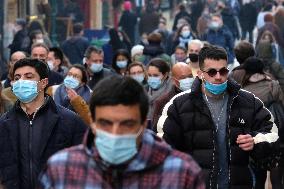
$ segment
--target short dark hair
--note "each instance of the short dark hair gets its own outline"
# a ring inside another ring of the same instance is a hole
[[[16,24],[20,25],[21,27],[25,28],[26,24],[27,24],[26,19],[22,18],[17,18],[16,20]]]
[[[19,68],[26,66],[29,66],[34,68],[39,75],[41,80],[42,79],[48,78],[48,75],[49,69],[47,65],[47,64],[42,61],[38,59],[25,58],[20,60],[15,63],[13,68],[12,77],[13,79],[16,70]]]
[[[176,46],[175,51],[178,49],[182,50],[186,53],[187,53],[187,49],[185,47],[181,46],[177,45],[179,46]]]
[[[244,63],[245,60],[249,57],[255,56],[255,50],[253,46],[250,42],[244,40],[242,41],[241,41],[235,46],[234,51],[236,58],[239,63],[240,64]]]
[[[162,35],[158,32],[153,32],[149,34],[147,38],[148,42],[151,44],[160,44],[162,40]]]
[[[85,57],[89,59],[91,55],[91,53],[102,54],[103,56],[103,52],[102,49],[96,48],[98,47],[90,46],[86,49],[85,53]]]
[[[124,49],[118,49],[115,53],[114,57],[113,55],[112,64],[112,68],[118,73],[120,72],[120,68],[117,66],[116,61],[117,57],[120,55],[121,55],[127,58],[127,66],[131,63],[131,59],[130,55],[128,51]]]
[[[212,45],[210,45],[202,48],[199,53],[199,65],[201,69],[204,68],[204,63],[205,59],[221,60],[225,60],[228,61],[228,57],[225,49],[221,47]]]
[[[86,70],[84,66],[80,64],[76,64],[72,65],[69,69],[70,70],[72,68],[76,68],[80,70],[82,74],[82,82],[87,83],[88,81],[88,75]]]
[[[95,111],[96,107],[105,106],[113,106],[121,104],[126,106],[135,105],[139,105],[141,117],[141,123],[144,123],[146,121],[149,105],[148,95],[146,93],[143,87],[136,81],[130,77],[126,76],[115,75],[106,78],[100,81],[94,88],[92,96],[90,100],[90,110],[93,120],[95,120]]]
[[[73,33],[75,34],[79,34],[84,28],[83,24],[79,23],[77,23],[73,25]]]
[[[163,75],[170,72],[170,68],[168,64],[163,59],[159,58],[154,58],[152,59],[151,59],[148,65],[148,67],[151,66],[157,67],[158,69]]]
[[[63,63],[64,59],[64,55],[61,49],[57,47],[53,47],[49,49],[49,52],[53,52],[54,54],[55,59],[59,59],[61,61],[61,65]]]

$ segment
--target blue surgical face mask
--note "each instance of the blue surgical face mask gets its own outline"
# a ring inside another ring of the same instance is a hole
[[[189,37],[190,33],[190,31],[182,31],[181,34],[182,37],[185,38]]]
[[[121,68],[126,68],[127,66],[127,61],[116,61],[116,66],[117,64],[118,68],[123,69]]]
[[[213,84],[207,81],[205,81],[205,89],[212,94],[217,95],[222,94],[227,88],[227,81],[223,82],[225,83],[217,84]]]
[[[141,83],[144,81],[144,74],[139,74],[135,75],[132,75],[130,76],[138,82]]]
[[[209,22],[209,28],[213,30],[218,30],[220,28],[220,24],[218,22],[214,21],[213,20],[210,24]]]
[[[90,68],[93,73],[97,73],[101,71],[103,68],[103,64],[99,63],[98,64],[96,63],[92,63],[90,67]]]
[[[148,83],[151,88],[154,89],[159,89],[162,83],[162,82],[160,77],[149,77],[148,79]]]
[[[104,131],[97,128],[96,129],[96,133],[95,144],[101,158],[105,161],[111,164],[116,165],[123,163],[129,160],[134,157],[137,153],[137,147],[136,140],[143,130],[142,126],[141,128],[137,134],[118,135],[114,135]]]
[[[79,85],[80,84],[78,80],[71,76],[66,76],[64,80],[64,83],[65,87],[73,89],[77,88]]]
[[[37,85],[37,81],[27,80],[18,80],[12,84],[12,90],[16,97],[23,103],[29,103],[35,99],[37,97],[38,93]]]
[[[187,78],[179,80],[180,88],[183,92],[184,91],[191,89],[192,84],[194,80],[194,78]]]

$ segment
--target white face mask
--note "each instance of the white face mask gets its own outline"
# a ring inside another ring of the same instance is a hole
[[[50,70],[53,70],[54,69],[54,65],[53,61],[47,61],[48,66]]]
[[[187,78],[179,80],[180,88],[183,92],[184,91],[191,89],[192,84],[194,80],[194,78]]]
[[[38,43],[44,43],[44,40],[42,39],[36,39],[35,42]]]

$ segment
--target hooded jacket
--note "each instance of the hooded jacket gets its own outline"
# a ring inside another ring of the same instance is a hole
[[[90,130],[84,143],[84,144],[61,151],[50,158],[47,164],[47,168],[40,179],[43,188],[98,188],[108,189],[113,188],[150,189],[148,188],[179,189],[185,188],[190,189],[204,189],[205,187],[204,183],[202,180],[201,171],[199,167],[191,157],[183,153],[174,150],[162,140],[156,136],[151,131],[147,130],[143,133],[142,142],[137,154],[127,163],[115,167],[108,164],[101,159],[97,150],[94,144],[94,136]],[[74,174],[74,169],[75,171],[81,174]]]
[[[255,160],[265,158],[274,151],[278,144],[279,139],[276,126],[272,121],[270,112],[264,107],[262,102],[251,93],[240,89],[240,87],[234,80],[228,80],[228,84],[227,91],[229,95],[227,113],[226,138],[228,154],[229,180],[229,189],[245,189],[252,188],[253,180],[251,173],[248,167],[250,157]],[[206,188],[218,188],[217,184],[218,164],[218,153],[217,137],[212,117],[209,109],[202,97],[201,82],[197,77],[194,82],[191,91],[187,91],[182,93],[172,101],[164,115],[163,114],[158,123],[158,128],[163,128],[163,138],[174,148],[192,155],[197,161],[203,170],[206,177]],[[254,139],[254,148],[250,151],[243,151],[236,142],[237,138],[239,134],[250,134]]]

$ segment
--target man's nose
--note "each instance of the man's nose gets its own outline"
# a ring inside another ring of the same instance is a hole
[[[217,72],[216,76],[215,74],[215,79],[221,79],[221,76],[219,72]]]
[[[110,131],[111,133],[111,134],[115,135],[119,135],[121,132],[120,128],[119,127],[119,123],[114,123]]]

